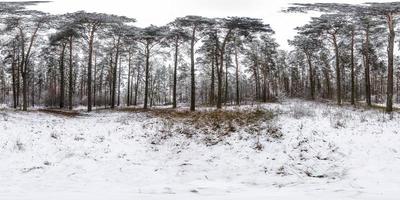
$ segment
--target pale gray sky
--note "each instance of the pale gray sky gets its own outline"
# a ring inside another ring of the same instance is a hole
[[[280,13],[281,9],[288,6],[290,3],[301,2],[299,3],[312,2],[327,2],[350,3],[362,3],[368,0],[53,0],[53,2],[46,4],[42,4],[36,7],[36,9],[55,14],[59,14],[81,10],[85,10],[91,12],[101,12],[132,17],[137,19],[136,25],[142,27],[152,24],[157,25],[163,25],[171,21],[175,18],[187,15],[200,15],[210,17],[242,16],[251,17],[262,18],[264,22],[270,24],[277,34],[275,36],[282,49],[288,49],[287,40],[292,38],[295,34],[294,27],[305,24],[310,18],[311,14]],[[373,0],[376,1],[387,1],[385,0]]]

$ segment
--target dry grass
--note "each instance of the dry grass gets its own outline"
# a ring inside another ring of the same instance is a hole
[[[50,114],[61,116],[70,117],[76,117],[80,115],[82,115],[77,111],[64,110],[56,109],[41,109],[37,110],[37,111],[45,113]]]
[[[157,144],[176,133],[182,134],[189,138],[196,136],[202,136],[206,145],[214,145],[224,140],[224,138],[239,130],[242,130],[250,134],[257,135],[264,131],[272,137],[277,139],[281,136],[279,129],[272,125],[269,121],[274,118],[274,114],[270,111],[257,109],[241,110],[219,110],[197,111],[193,112],[186,110],[177,110],[169,108],[159,109],[155,108],[144,110],[140,108],[123,108],[118,110],[120,111],[137,113],[144,112],[150,117],[160,118],[165,125],[164,129],[160,130],[153,143]],[[185,124],[182,126],[178,125],[180,124]]]
[[[194,112],[178,110],[168,109],[152,109],[146,111],[156,117],[173,120],[189,122],[193,124],[207,125],[211,125],[229,123],[234,123],[240,125],[253,124],[261,120],[269,120],[274,117],[273,113],[268,111],[263,110],[237,111],[218,110],[206,111],[198,111]]]

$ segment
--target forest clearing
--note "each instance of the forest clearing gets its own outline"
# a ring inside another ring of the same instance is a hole
[[[377,3],[358,0],[336,0],[332,2],[316,3],[311,0],[286,0],[274,1],[252,0],[209,0],[121,0],[105,1],[73,0],[31,1],[17,0],[8,2],[0,0],[0,200],[98,200],[167,199],[176,200],[201,199],[219,200],[260,199],[293,200],[398,200],[400,195],[400,47],[399,39],[400,3],[381,0]]]

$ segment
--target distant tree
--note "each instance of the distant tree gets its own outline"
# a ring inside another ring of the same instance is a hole
[[[309,10],[316,10],[326,12],[339,12],[355,16],[359,15],[364,16],[368,16],[380,18],[381,17],[385,18],[386,23],[388,32],[388,48],[387,52],[388,64],[387,89],[386,112],[392,112],[393,108],[393,70],[394,56],[395,26],[395,16],[400,15],[400,2],[386,2],[384,3],[368,3],[361,5],[342,4],[334,3],[327,3],[305,4],[296,4],[285,11],[292,12],[306,12]],[[370,101],[369,97],[367,97],[367,101]],[[366,44],[368,45],[368,41]]]
[[[174,59],[173,80],[173,88],[172,97],[173,99],[172,104],[172,108],[176,108],[177,106],[177,72],[178,64],[179,50],[179,46],[184,42],[189,41],[190,37],[187,31],[185,31],[177,22],[173,22],[169,24],[168,25],[170,29],[166,36],[167,40],[173,44],[174,50]]]
[[[223,31],[225,35],[223,36],[218,49],[219,53],[219,68],[217,69],[218,85],[218,89],[217,108],[222,108],[222,83],[223,71],[225,51],[227,43],[232,40],[234,36],[238,36],[251,37],[253,33],[268,32],[273,32],[271,28],[270,28],[268,24],[264,24],[261,19],[252,18],[244,17],[231,17],[218,20],[219,27]]]
[[[152,54],[152,49],[161,43],[167,33],[166,31],[166,27],[159,27],[152,25],[151,26],[144,28],[140,30],[139,31],[137,36],[134,36],[138,39],[136,40],[143,45],[144,50],[143,50],[145,58],[145,84],[144,99],[144,103],[143,108],[146,109],[148,108],[149,89],[150,79],[150,58]]]
[[[48,22],[50,21],[50,17],[46,14],[42,12],[36,11],[22,11],[16,13],[16,15],[11,16],[6,19],[6,31],[11,31],[16,30],[19,36],[20,48],[21,59],[19,68],[20,68],[22,79],[23,108],[24,111],[26,111],[28,106],[28,99],[27,95],[28,91],[28,76],[30,60],[34,44],[37,38],[38,33],[40,29],[48,27]]]
[[[214,23],[211,19],[199,16],[185,16],[187,17],[177,18],[175,21],[178,26],[183,27],[187,29],[191,32],[190,41],[190,48],[191,70],[191,94],[190,109],[191,111],[195,111],[196,98],[195,71],[195,44],[198,40],[198,38],[196,34],[198,31],[202,31],[208,26],[212,25]]]
[[[88,88],[87,97],[87,110],[89,113],[92,109],[92,76],[93,46],[95,34],[98,30],[106,27],[111,25],[127,23],[136,21],[133,19],[122,16],[111,15],[100,13],[90,13],[82,11],[77,12],[67,15],[74,19],[74,24],[78,26],[79,28],[85,30],[83,31],[89,35],[85,36],[88,40],[88,57],[87,80],[87,90]]]
[[[59,25],[60,27],[61,25],[60,30],[52,35],[51,35],[50,39],[50,43],[53,45],[60,45],[61,47],[60,60],[60,68],[59,66],[60,74],[60,89],[59,106],[60,108],[64,108],[65,81],[64,78],[65,77],[64,72],[64,64],[65,50],[67,45],[69,44],[69,109],[72,109],[72,73],[73,69],[72,64],[73,66],[72,59],[72,50],[73,38],[78,37],[78,34],[72,24],[64,24],[66,23]]]
[[[294,40],[289,41],[289,44],[298,48],[303,52],[306,58],[308,64],[309,70],[310,91],[310,95],[311,99],[315,100],[315,81],[314,72],[315,70],[312,65],[312,60],[314,56],[320,45],[320,43],[318,35],[314,34],[304,34],[300,33],[300,35],[295,36]],[[298,30],[302,30],[301,26]]]

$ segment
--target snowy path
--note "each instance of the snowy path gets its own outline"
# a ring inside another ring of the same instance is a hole
[[[150,117],[145,113],[101,112],[70,118],[35,112],[26,113],[10,111],[0,111],[0,200],[27,199],[69,199],[85,200],[92,199],[277,199],[397,199],[400,195],[400,117],[397,113],[391,118],[387,115],[374,111],[353,111],[347,108],[338,108],[320,104],[292,100],[281,104],[262,105],[267,109],[280,113],[274,121],[283,134],[283,139],[272,139],[266,136],[253,136],[244,132],[247,129],[239,129],[236,133],[216,145],[208,146],[198,137],[189,138],[176,132],[172,137],[159,141],[159,134],[181,125],[168,125],[167,121]],[[253,148],[258,141],[263,147],[261,151]]]

